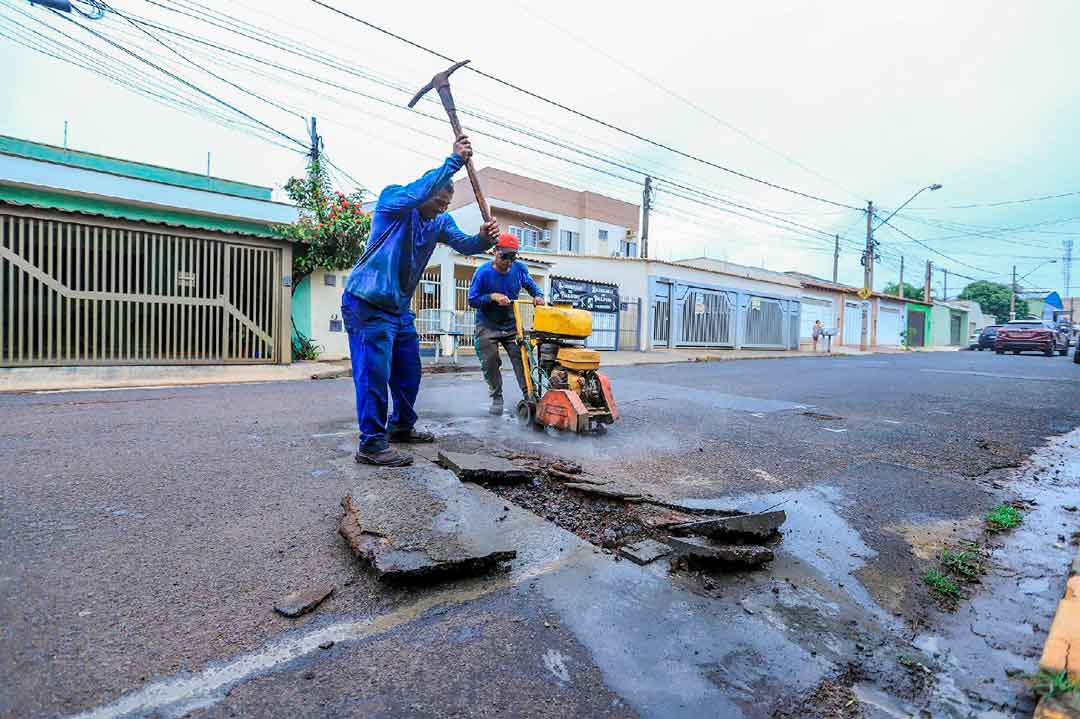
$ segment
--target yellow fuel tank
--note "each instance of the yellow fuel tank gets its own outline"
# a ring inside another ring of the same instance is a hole
[[[569,305],[541,305],[536,307],[533,319],[533,331],[541,334],[580,339],[590,337],[592,329],[592,318],[591,313],[585,310],[575,309]]]
[[[598,369],[600,365],[600,355],[598,351],[572,347],[563,347],[558,350],[557,357],[558,363],[568,369],[580,371]]]

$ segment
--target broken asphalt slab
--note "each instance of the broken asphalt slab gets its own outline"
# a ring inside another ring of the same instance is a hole
[[[289,618],[295,618],[314,610],[334,592],[335,587],[331,585],[325,585],[310,590],[294,592],[277,601],[274,606],[275,611]]]
[[[562,484],[565,488],[604,499],[625,501],[630,502],[641,502],[642,496],[632,490],[624,489],[609,485],[594,484],[582,482],[570,482]]]
[[[787,518],[784,510],[713,518],[670,526],[670,531],[680,535],[687,534],[701,535],[715,539],[725,539],[732,538],[756,540],[765,540],[775,535]]]
[[[526,481],[533,475],[529,470],[514,465],[505,458],[482,454],[468,454],[439,450],[437,463],[451,471],[462,481],[492,484],[508,484]]]
[[[356,556],[368,562],[381,579],[403,581],[434,580],[486,571],[500,562],[517,557],[516,549],[500,529],[499,518],[505,514],[504,501],[479,487],[461,483],[450,471],[432,466],[416,466],[381,474],[357,486],[342,499],[344,514],[339,530]]]
[[[688,537],[683,538],[667,537],[663,541],[679,554],[708,562],[736,564],[755,566],[763,564],[772,560],[775,556],[770,549],[756,545],[740,545],[718,544],[705,540]]]
[[[651,539],[646,539],[631,545],[626,545],[619,548],[619,554],[627,559],[639,565],[645,565],[672,553],[673,549],[669,546]]]

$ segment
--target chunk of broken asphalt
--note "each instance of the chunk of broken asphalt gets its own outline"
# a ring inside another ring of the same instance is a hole
[[[752,566],[759,565],[772,560],[774,556],[770,549],[756,545],[739,545],[719,544],[692,537],[667,537],[663,541],[681,555],[711,562],[742,564]]]
[[[274,608],[278,613],[290,618],[295,618],[314,610],[328,597],[332,594],[335,588],[332,584],[305,591],[299,591],[288,595],[275,603]]]
[[[694,534],[717,539],[737,538],[759,540],[764,540],[775,534],[786,520],[786,514],[782,509],[770,512],[713,518],[674,525],[668,529],[677,534]]]
[[[428,465],[395,470],[358,486],[342,499],[344,514],[339,531],[357,556],[370,564],[381,579],[404,581],[433,580],[485,571],[501,561],[516,558],[516,552],[494,520],[503,515],[502,499],[477,486],[462,483],[449,471]]]
[[[525,481],[531,478],[532,474],[529,470],[514,465],[506,459],[490,455],[457,453],[440,450],[438,454],[438,464],[454,472],[461,481],[495,484],[509,484]]]
[[[639,565],[646,565],[657,559],[671,554],[673,550],[670,546],[651,539],[646,539],[631,545],[626,545],[619,548],[620,555]]]
[[[608,485],[602,485],[579,482],[572,482],[563,484],[565,488],[602,498],[628,501],[632,502],[637,501],[641,501],[641,495],[631,491]]]

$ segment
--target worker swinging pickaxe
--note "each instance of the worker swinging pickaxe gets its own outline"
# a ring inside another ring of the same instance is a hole
[[[446,70],[437,74],[422,88],[415,94],[408,104],[408,108],[413,108],[424,95],[433,88],[437,91],[449,118],[455,139],[462,137],[464,133],[456,112],[456,108],[449,84],[449,76],[459,68],[467,64],[470,60],[464,60],[454,64]],[[479,182],[471,157],[467,161],[465,166],[484,222],[488,222],[491,218],[490,211]]]

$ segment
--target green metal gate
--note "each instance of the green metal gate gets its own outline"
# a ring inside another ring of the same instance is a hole
[[[278,328],[281,324],[282,254],[279,248],[223,240],[177,230],[162,231],[150,226],[74,222],[42,214],[0,213],[0,366],[268,363],[279,361]]]

